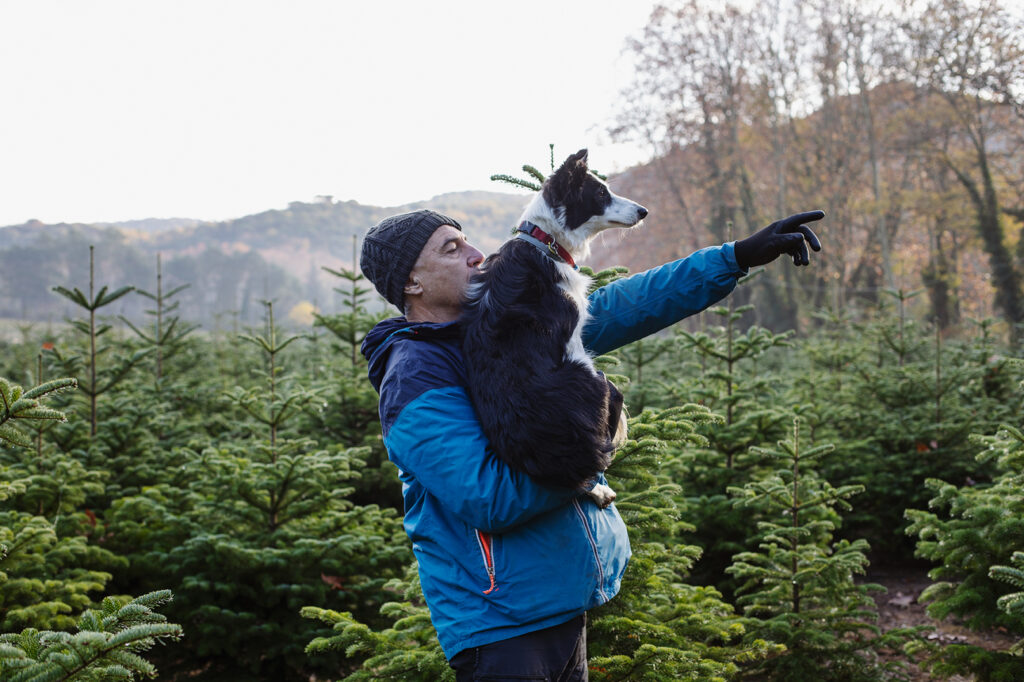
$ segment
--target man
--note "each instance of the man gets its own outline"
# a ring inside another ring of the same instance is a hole
[[[547,488],[502,463],[488,446],[468,396],[457,321],[465,288],[484,256],[467,242],[458,221],[426,209],[386,218],[367,232],[361,254],[361,269],[378,291],[405,315],[380,322],[367,336],[361,349],[369,362],[369,378],[379,393],[383,441],[403,483],[404,523],[417,559],[423,592],[442,647],[460,681],[509,674],[517,679],[587,680],[585,612],[616,595],[630,555],[626,527],[613,504],[604,510],[576,490]],[[809,264],[807,245],[818,252],[821,243],[803,223],[821,219],[824,214],[816,210],[773,223],[745,240],[703,249],[688,257],[609,284],[588,297],[590,318],[583,332],[584,346],[597,356],[655,332],[724,298],[749,267],[766,264],[786,252],[798,266]]]

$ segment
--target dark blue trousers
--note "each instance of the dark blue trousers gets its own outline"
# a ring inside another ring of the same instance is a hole
[[[586,615],[584,614],[563,624],[482,646],[461,651],[450,660],[450,665],[456,672],[457,682],[503,682],[507,681],[584,682],[588,680],[586,645]]]

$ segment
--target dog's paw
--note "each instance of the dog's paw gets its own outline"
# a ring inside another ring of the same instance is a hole
[[[614,490],[607,485],[597,484],[590,490],[587,493],[601,509],[606,508],[615,500],[617,496]]]

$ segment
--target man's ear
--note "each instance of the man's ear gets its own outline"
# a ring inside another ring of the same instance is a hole
[[[403,289],[405,296],[415,295],[419,295],[423,293],[423,288],[421,283],[418,278],[413,274],[410,275]]]

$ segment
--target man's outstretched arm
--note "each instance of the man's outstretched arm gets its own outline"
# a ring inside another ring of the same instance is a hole
[[[596,355],[603,354],[661,330],[716,303],[732,291],[738,278],[747,272],[736,263],[733,243],[702,249],[687,257],[608,284],[590,295],[590,317],[583,331],[583,346]]]
[[[816,252],[821,250],[820,240],[804,223],[820,220],[825,215],[820,210],[796,214],[771,224],[746,239],[700,250],[687,257],[608,284],[591,295],[589,308],[590,318],[583,331],[583,345],[596,355],[603,354],[661,330],[718,302],[731,292],[738,278],[746,273],[748,268],[766,264],[783,254],[791,255],[795,265],[807,265],[809,261],[807,246]]]

